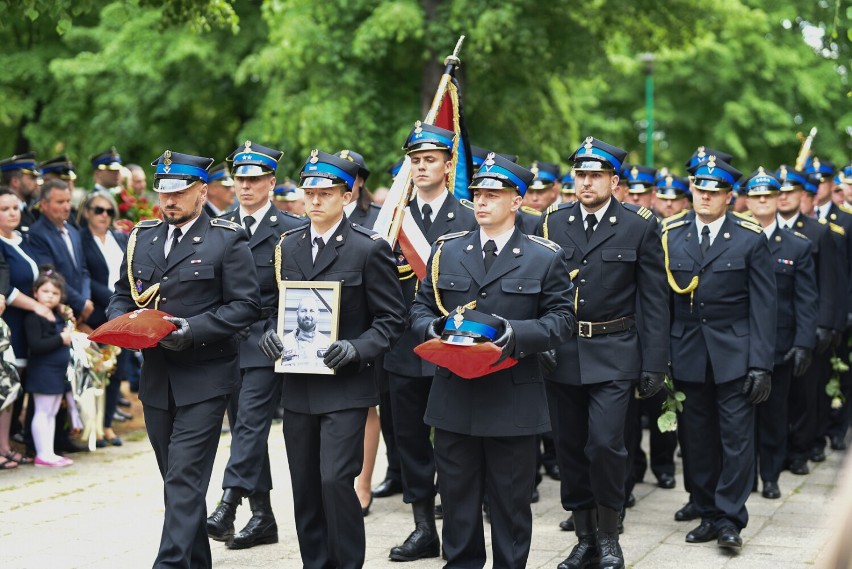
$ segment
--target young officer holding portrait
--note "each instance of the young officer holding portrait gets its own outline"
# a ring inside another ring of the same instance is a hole
[[[323,363],[335,371],[335,375],[285,373],[283,388],[284,415],[283,429],[292,482],[296,528],[304,567],[308,569],[362,567],[365,557],[365,532],[361,507],[353,485],[363,463],[364,433],[368,409],[380,403],[373,366],[374,360],[389,349],[403,331],[405,310],[391,249],[382,236],[349,221],[342,211],[352,198],[351,190],[358,172],[358,164],[314,149],[300,174],[310,226],[283,233],[276,252],[278,277],[284,281],[337,281],[342,284],[338,322],[338,338],[325,352]],[[269,359],[279,359],[285,346],[275,331],[276,316],[272,318],[260,346]]]
[[[563,253],[554,242],[523,234],[515,228],[515,214],[534,175],[528,170],[492,153],[474,177],[472,186],[478,230],[453,233],[438,238],[433,250],[428,272],[418,291],[411,312],[412,331],[422,342],[448,333],[491,341],[502,350],[501,360],[510,356],[518,360],[515,366],[490,373],[487,363],[474,379],[464,379],[443,366],[437,368],[430,392],[424,421],[435,429],[435,455],[444,515],[443,542],[448,567],[482,567],[486,559],[482,513],[483,498],[487,489],[490,500],[492,543],[495,567],[524,567],[529,553],[532,523],[530,501],[535,479],[537,435],[550,430],[542,367],[536,354],[550,350],[573,335],[572,287]],[[471,311],[483,318],[466,319]]]

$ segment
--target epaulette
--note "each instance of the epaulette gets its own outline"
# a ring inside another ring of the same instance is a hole
[[[837,224],[833,223],[830,222],[829,225],[830,229],[835,232],[842,236],[845,236],[845,229],[841,226]]]
[[[641,217],[642,217],[647,220],[654,216],[654,215],[653,211],[643,206],[643,207],[638,208],[640,209],[635,213]]]
[[[752,212],[740,212],[732,211],[733,215],[750,222],[752,223],[756,223],[755,219],[751,213]]]
[[[664,232],[686,225],[691,221],[687,219],[684,219],[677,221],[664,225],[663,224],[662,231]]]
[[[554,212],[558,210],[561,204],[557,203],[554,203],[545,210],[545,214],[549,214]]]
[[[849,206],[845,203],[839,204],[839,208],[846,213],[851,214],[852,214],[852,207]]]
[[[474,210],[474,206],[473,202],[467,199],[461,198],[463,199],[459,199],[459,202],[462,206],[467,208],[471,210]]]
[[[689,210],[685,209],[680,212],[671,216],[667,217],[662,220],[662,224],[665,225],[674,221],[686,215]]]
[[[373,240],[379,240],[383,237],[378,233],[374,231],[354,223],[351,223],[351,228],[356,231],[369,237]]]
[[[531,207],[531,206],[521,205],[520,210],[524,213],[525,213],[536,216],[541,216],[542,212]]]
[[[808,237],[801,233],[796,231],[791,232],[797,237],[804,240],[809,241]]]
[[[235,231],[242,228],[242,226],[238,224],[225,219],[219,218],[212,218],[210,221],[210,225],[214,227],[220,227],[228,229]]]
[[[540,245],[542,245],[555,252],[557,252],[560,250],[560,246],[556,243],[548,239],[534,235],[525,235],[528,239]]]
[[[763,228],[759,225],[748,219],[744,218],[738,214],[735,214],[742,219],[734,220],[738,225],[759,234],[763,232]]]
[[[282,233],[281,236],[282,237],[291,235],[299,231],[302,231],[309,227],[308,225],[304,225],[302,226],[290,229]]]
[[[287,211],[280,210],[275,213],[275,215],[282,215],[285,217],[289,217],[295,220],[299,221],[304,222],[308,221],[306,217],[297,215]]]
[[[143,220],[137,223],[134,227],[140,229],[155,227],[159,226],[163,221],[160,219],[151,219],[149,220]]]
[[[445,241],[456,238],[461,237],[471,232],[469,231],[460,231],[446,234],[438,237],[436,241],[439,242]]]

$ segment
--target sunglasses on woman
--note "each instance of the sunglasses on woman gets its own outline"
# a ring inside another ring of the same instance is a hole
[[[111,218],[115,216],[115,210],[112,208],[105,208],[100,206],[96,206],[89,209],[96,215],[101,215],[105,213]]]

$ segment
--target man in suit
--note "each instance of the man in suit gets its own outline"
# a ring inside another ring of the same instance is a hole
[[[825,383],[831,368],[830,359],[832,355],[830,348],[833,338],[838,337],[846,326],[846,316],[843,310],[837,310],[837,299],[844,297],[848,282],[845,229],[835,223],[820,223],[815,219],[801,212],[804,200],[810,202],[817,189],[808,182],[806,174],[783,164],[776,172],[781,184],[778,200],[778,224],[783,229],[801,233],[811,241],[818,291],[818,311],[815,346],[812,362],[801,379],[792,381],[790,387],[788,421],[790,425],[787,455],[787,466],[792,474],[804,475],[809,473],[808,461],[820,414],[818,407],[823,401]],[[823,407],[821,413],[826,414],[828,409]]]
[[[777,205],[782,181],[761,167],[741,184],[748,196],[748,207],[756,222],[760,224],[767,239],[774,267],[778,304],[774,368],[772,372],[772,390],[766,402],[756,407],[756,445],[759,475],[763,483],[762,496],[769,499],[778,499],[781,495],[778,480],[786,459],[788,422],[787,418],[788,402],[791,381],[800,381],[810,364],[816,341],[818,306],[816,274],[811,243],[801,232],[787,231],[780,227],[777,218]]]
[[[36,220],[38,216],[32,211],[32,207],[38,199],[39,191],[37,180],[39,173],[36,163],[36,155],[32,153],[19,154],[0,160],[0,185],[7,186],[20,199],[21,218],[18,229],[23,233],[27,232]]]
[[[668,314],[663,257],[657,221],[649,209],[622,205],[613,197],[626,151],[589,136],[572,157],[578,202],[556,205],[547,210],[536,233],[562,245],[574,283],[578,335],[557,349],[557,367],[547,384],[561,477],[561,505],[573,514],[578,543],[559,569],[580,569],[600,561],[600,567],[609,569],[625,567],[618,539],[619,518],[625,502],[625,485],[628,456],[624,441],[626,412],[637,381],[641,397],[651,397],[662,388],[668,360]]]
[[[210,169],[208,185],[208,195],[203,207],[208,216],[213,217],[219,217],[230,211],[233,207],[235,195],[234,180],[228,167],[227,161],[215,165]]]
[[[767,400],[771,388],[770,373],[773,368],[776,331],[776,289],[768,244],[760,226],[727,212],[734,183],[741,177],[741,173],[712,154],[691,169],[694,211],[664,226],[663,242],[668,254],[668,278],[672,292],[671,356],[674,385],[686,395],[679,428],[683,449],[685,481],[701,523],[685,536],[689,544],[716,540],[721,547],[739,549],[743,543],[739,533],[748,523],[746,504],[755,477],[754,406]]]
[[[66,182],[54,178],[42,186],[40,204],[42,215],[30,228],[29,246],[34,258],[40,265],[51,264],[65,278],[67,302],[74,312],[76,318],[83,323],[90,315],[95,307],[91,299],[91,289],[90,276],[79,232],[68,224],[67,220],[71,210],[71,193]]]
[[[448,567],[483,567],[486,557],[481,509],[486,490],[489,496],[494,567],[525,567],[529,552],[532,524],[530,497],[534,487],[538,435],[550,429],[543,373],[537,354],[554,348],[573,336],[572,289],[564,255],[556,244],[536,236],[526,236],[515,227],[515,215],[534,173],[492,153],[472,180],[473,200],[479,229],[440,236],[433,250],[426,278],[421,283],[410,315],[413,332],[420,341],[453,336],[463,342],[491,341],[502,353],[496,363],[486,362],[472,379],[463,379],[448,368],[437,367],[424,420],[435,429],[435,451],[443,509],[443,545]],[[518,360],[515,366],[491,372],[492,366],[509,357]]]
[[[422,341],[407,325],[405,332],[386,357],[383,366],[388,373],[395,434],[402,474],[403,500],[412,506],[415,528],[402,544],[391,549],[390,558],[397,561],[409,561],[440,556],[440,541],[435,524],[436,469],[430,427],[423,421],[435,366],[414,354],[412,349]],[[476,227],[473,213],[459,202],[447,189],[447,178],[453,167],[452,150],[456,142],[453,132],[431,125],[418,123],[409,135],[404,147],[411,160],[411,176],[417,192],[407,207],[406,215],[411,215],[428,242],[432,244],[442,235]],[[399,274],[406,306],[410,307],[414,298],[417,282],[416,276],[401,252],[397,251]]]
[[[273,365],[261,352],[258,345],[266,320],[277,312],[279,296],[274,270],[274,248],[283,232],[305,225],[305,220],[277,210],[272,204],[269,197],[275,185],[275,171],[283,152],[248,141],[229,156],[228,161],[233,163],[239,207],[223,216],[227,220],[243,227],[249,239],[248,245],[254,260],[261,297],[261,315],[248,329],[248,337],[240,346],[240,377],[227,408],[232,437],[230,456],[223,479],[223,494],[219,504],[207,520],[208,535],[215,540],[224,541],[230,549],[242,549],[278,541],[278,531],[270,500],[272,481],[267,445],[274,411],[280,399],[281,378],[275,374]],[[243,497],[247,497],[253,514],[246,526],[234,535],[234,521],[236,510]],[[219,168],[216,172],[221,182],[228,170]]]
[[[205,499],[227,404],[239,376],[239,341],[234,335],[259,320],[260,299],[255,266],[243,228],[226,220],[212,219],[201,209],[207,191],[207,170],[213,160],[166,150],[152,165],[156,165],[155,186],[164,220],[141,221],[131,234],[116,289],[106,312],[110,319],[148,305],[173,315],[167,319],[177,327],[155,347],[143,350],[144,360],[139,396],[143,404],[146,427],[164,482],[165,515],[160,548],[153,567],[211,568],[212,562],[205,521],[206,515]]]
[[[302,170],[301,179],[310,226],[283,233],[276,256],[280,261],[280,280],[341,282],[340,300],[338,338],[326,349],[323,364],[334,371],[335,375],[284,373],[284,415],[283,428],[292,484],[296,527],[303,565],[307,569],[334,567],[349,569],[363,566],[365,557],[365,533],[362,511],[354,487],[354,480],[362,468],[365,426],[368,409],[378,404],[379,398],[373,366],[376,358],[385,353],[402,332],[405,311],[391,248],[378,234],[348,221],[342,209],[349,202],[358,167],[355,163],[314,149]],[[261,341],[261,348],[270,359],[279,359],[284,347],[273,326],[278,318],[273,317]]]

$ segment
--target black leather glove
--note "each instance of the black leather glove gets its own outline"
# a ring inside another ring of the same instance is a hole
[[[816,331],[817,338],[816,347],[816,353],[821,354],[826,351],[829,347],[833,339],[832,330],[822,327],[818,327]]]
[[[556,370],[557,364],[557,358],[555,350],[552,349],[547,351],[539,353],[537,355],[540,364],[543,370],[545,375],[550,375]]]
[[[265,331],[258,343],[258,345],[262,353],[269,359],[273,361],[279,359],[283,351],[284,347],[279,337],[274,329],[270,329]]]
[[[748,396],[750,402],[755,405],[766,401],[770,395],[771,389],[771,377],[769,371],[758,369],[749,369],[743,386],[742,393]]]
[[[793,346],[784,356],[784,362],[793,361],[793,377],[800,377],[804,375],[811,363],[812,359],[812,353],[811,349]]]
[[[341,340],[332,343],[326,351],[323,360],[324,365],[332,369],[337,370],[351,363],[359,361],[360,357],[354,346],[348,340]]]
[[[514,352],[515,342],[515,336],[514,331],[509,321],[495,314],[491,315],[501,320],[504,326],[504,330],[500,337],[494,340],[494,344],[502,349],[501,355],[493,365],[497,365],[506,359]]]
[[[174,324],[177,328],[159,341],[159,346],[174,351],[182,351],[191,348],[193,343],[193,339],[191,330],[188,322],[185,318],[169,317],[165,317],[164,319]]]
[[[436,339],[441,337],[443,331],[447,320],[447,316],[441,316],[443,317],[436,318],[431,321],[427,327],[426,332],[426,340]]]
[[[234,339],[238,342],[242,342],[248,339],[250,332],[250,327],[246,327],[234,333]]]
[[[652,397],[658,393],[663,388],[665,379],[665,374],[661,372],[641,371],[640,376],[638,390],[639,398],[644,399]]]

